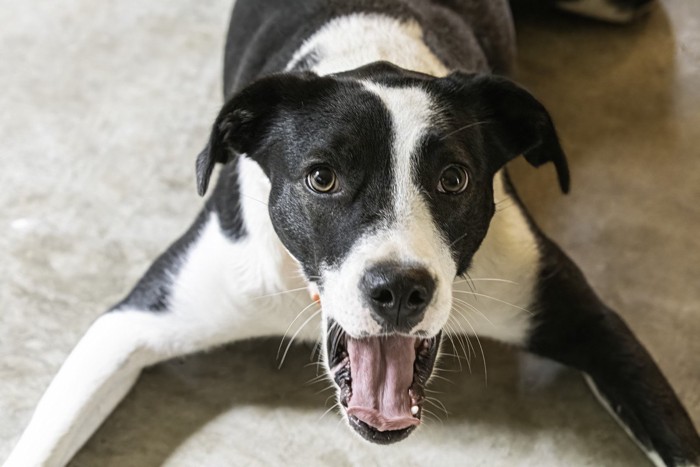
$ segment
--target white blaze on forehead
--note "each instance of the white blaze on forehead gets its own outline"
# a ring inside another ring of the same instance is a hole
[[[390,114],[392,122],[392,166],[394,177],[392,188],[394,207],[394,212],[398,221],[420,213],[414,211],[420,208],[421,201],[415,179],[417,157],[422,138],[434,118],[434,105],[427,93],[422,89],[415,87],[389,87],[370,82],[363,82],[364,87],[379,97]]]
[[[392,124],[392,159],[391,200],[393,214],[390,221],[377,225],[377,229],[359,239],[339,268],[324,269],[324,309],[351,335],[356,337],[364,333],[375,334],[380,329],[363,302],[358,286],[366,271],[374,265],[388,261],[424,267],[436,279],[437,285],[436,293],[423,321],[414,328],[434,336],[441,328],[447,319],[451,305],[451,284],[457,270],[448,245],[434,222],[427,204],[416,181],[417,158],[422,138],[435,119],[435,105],[425,91],[417,87],[389,87],[371,82],[363,82],[365,88],[378,96],[388,111]]]

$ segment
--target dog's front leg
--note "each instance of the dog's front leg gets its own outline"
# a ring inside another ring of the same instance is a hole
[[[173,354],[168,351],[164,333],[168,319],[167,315],[144,311],[133,310],[108,313],[97,319],[71,353],[44,394],[19,442],[4,465],[8,467],[47,466],[61,466],[66,464],[132,387],[143,367]]]
[[[4,467],[63,466],[68,462],[132,387],[143,368],[166,359],[240,339],[269,335],[281,335],[296,313],[311,302],[304,289],[284,292],[304,284],[293,283],[302,279],[293,273],[295,266],[272,236],[242,235],[235,238],[225,231],[215,210],[205,210],[190,231],[155,263],[124,302],[96,320],[69,356],[42,398],[29,424]],[[310,333],[315,326],[306,326]],[[318,310],[308,310],[309,315]]]
[[[554,245],[547,241],[546,263],[542,271],[537,313],[527,347],[533,352],[581,370],[598,399],[657,465],[675,466],[698,465],[700,461],[700,439],[688,415],[673,390],[648,353],[617,314],[605,306],[590,288],[579,269]]]

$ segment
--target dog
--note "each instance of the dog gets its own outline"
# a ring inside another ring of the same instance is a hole
[[[96,320],[65,362],[41,400],[29,425],[4,466],[65,465],[131,388],[143,368],[164,360],[246,338],[285,334],[300,307],[312,310],[302,320],[321,320],[324,370],[335,385],[339,405],[350,427],[368,442],[387,444],[403,440],[421,424],[426,389],[445,334],[455,329],[505,342],[579,370],[601,402],[656,465],[692,465],[700,463],[700,440],[691,420],[655,363],[622,320],[594,294],[580,270],[534,223],[510,181],[504,164],[521,155],[533,166],[553,163],[562,192],[569,191],[569,169],[549,113],[531,94],[503,76],[509,73],[515,56],[513,27],[507,2],[493,0],[237,0],[226,44],[224,90],[227,100],[214,123],[206,148],[196,158],[197,190],[204,196],[217,163],[223,165],[216,184],[194,224],[153,263],[128,296]],[[623,22],[638,14],[641,2],[617,0],[561,1],[561,8]],[[469,307],[477,297],[489,324],[471,323],[452,309],[456,292]],[[309,303],[283,292],[301,288],[309,290]],[[316,337],[306,325],[296,338],[315,341]],[[496,200],[513,204],[511,209],[496,211]],[[489,279],[472,289],[471,277]],[[266,199],[269,209],[262,210],[258,201]]]

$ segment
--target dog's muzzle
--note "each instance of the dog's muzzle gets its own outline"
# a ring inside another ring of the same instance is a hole
[[[369,441],[381,444],[388,444],[404,439],[420,424],[425,398],[425,386],[432,373],[440,341],[441,334],[431,338],[423,338],[394,334],[374,336],[355,339],[346,334],[337,323],[330,321],[328,325],[326,344],[330,373],[340,390],[339,401],[346,411],[351,426],[362,436]]]

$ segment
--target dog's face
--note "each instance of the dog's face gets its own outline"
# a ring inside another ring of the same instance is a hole
[[[244,154],[257,161],[270,180],[269,214],[280,240],[301,265],[308,280],[318,286],[325,324],[325,361],[352,426],[366,439],[384,444],[405,438],[420,422],[424,387],[432,372],[441,334],[452,308],[452,283],[456,276],[465,273],[486,232],[494,212],[493,175],[509,160],[521,153],[534,165],[554,160],[564,189],[568,181],[567,166],[550,119],[543,107],[529,94],[503,78],[458,74],[439,79],[379,63],[326,78],[307,73],[278,75],[259,80],[231,99],[219,114],[208,146],[198,158],[199,193],[204,193],[214,162],[225,162],[231,154]]]

